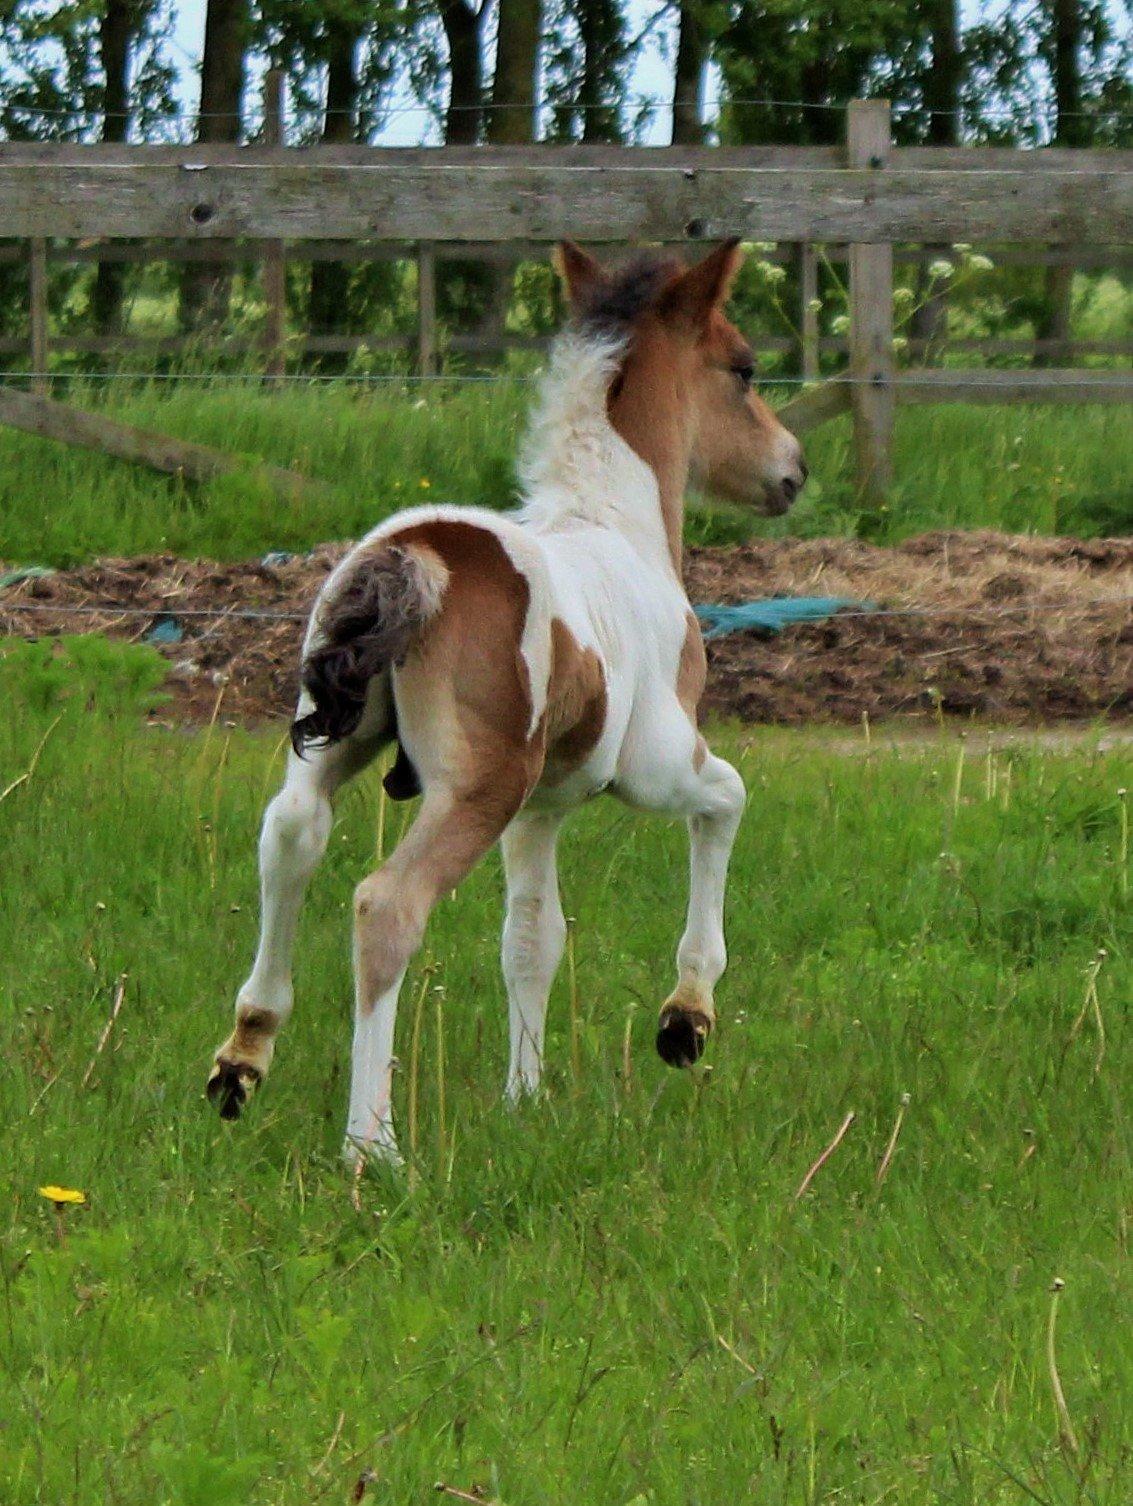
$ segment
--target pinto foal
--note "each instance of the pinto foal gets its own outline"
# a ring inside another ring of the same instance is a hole
[[[656,1046],[667,1063],[685,1067],[697,1059],[715,1019],[713,988],[726,966],[723,915],[726,869],[745,798],[736,769],[709,751],[695,721],[705,677],[705,650],[680,579],[684,494],[689,480],[768,513],[786,512],[807,477],[800,445],[752,390],[753,351],[721,311],[741,254],[730,241],[693,268],[653,255],[612,276],[570,242],[556,257],[572,309],[572,325],[556,342],[528,446],[521,508],[508,516],[473,508],[424,507],[396,514],[366,536],[331,574],[315,606],[303,650],[300,700],[285,784],[266,812],[260,844],[262,921],[255,966],[237,998],[235,1031],[218,1052],[207,1091],[223,1117],[234,1118],[268,1070],[278,1030],[292,1009],[291,952],[303,892],[329,840],[332,793],[396,739],[399,755],[385,782],[391,797],[424,796],[416,821],[386,864],[359,883],[354,904],[355,1034],[345,1155],[399,1159],[391,1114],[391,1071],[398,993],[433,906],[500,840],[508,897],[501,952],[510,1022],[509,1098],[534,1091],[541,1077],[546,1005],[566,937],[556,873],[557,830],[568,811],[605,789],[637,808],[686,816],[691,850],[688,920],[677,953],[678,983],[661,1009]]]

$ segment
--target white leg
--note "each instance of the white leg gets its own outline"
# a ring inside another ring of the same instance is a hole
[[[686,925],[677,953],[678,983],[661,1011],[657,1043],[661,1056],[672,1065],[687,1066],[696,1060],[715,1021],[713,990],[727,963],[723,915],[728,863],[746,797],[739,773],[725,761],[708,753],[689,792],[690,888]]]
[[[505,1095],[513,1102],[538,1088],[542,1068],[547,1000],[564,948],[566,928],[559,896],[555,852],[561,816],[522,812],[505,831],[501,843],[506,877],[507,905],[502,941],[502,963],[509,1004],[510,1060]]]
[[[349,1165],[355,1166],[360,1158],[368,1155],[396,1166],[402,1164],[394,1129],[392,1111],[392,1079],[394,1036],[398,1000],[405,973],[404,969],[369,1008],[356,1006],[349,1111],[343,1153]]]
[[[513,804],[499,802],[498,787],[487,801],[478,793],[464,799],[438,787],[428,788],[416,822],[386,864],[359,884],[355,898],[355,962],[356,1002],[351,1092],[344,1155],[353,1166],[366,1156],[400,1162],[393,1125],[391,1098],[394,1033],[398,996],[409,963],[421,944],[427,919],[438,897],[454,888],[481,856],[495,843],[523,794],[518,790]]]
[[[236,1030],[219,1050],[209,1084],[209,1095],[225,1118],[235,1118],[270,1066],[277,1034],[292,1009],[291,960],[298,919],[307,884],[324,853],[332,824],[330,797],[338,786],[370,761],[377,743],[343,743],[327,749],[312,749],[304,760],[290,753],[284,785],[266,809],[260,838],[261,920],[259,944],[251,973],[236,997]]]

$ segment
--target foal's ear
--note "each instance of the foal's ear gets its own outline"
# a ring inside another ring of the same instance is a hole
[[[744,258],[739,238],[731,238],[720,245],[701,261],[677,278],[664,293],[660,310],[664,318],[700,329],[706,324],[712,312],[726,302],[735,276]]]
[[[569,302],[576,309],[582,308],[593,299],[595,293],[608,285],[609,279],[600,264],[587,252],[570,240],[564,240],[555,247],[552,257],[553,265],[563,282]]]

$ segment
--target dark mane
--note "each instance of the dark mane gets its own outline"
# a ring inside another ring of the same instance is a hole
[[[638,318],[654,303],[662,289],[684,267],[676,257],[663,253],[653,252],[642,254],[613,272],[605,282],[596,288],[590,300],[575,312],[575,323],[581,332],[624,338]]]

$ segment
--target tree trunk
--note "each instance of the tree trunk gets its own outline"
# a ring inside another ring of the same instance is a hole
[[[703,109],[703,93],[710,48],[709,38],[698,15],[698,0],[681,0],[678,42],[674,73],[673,108],[671,144],[700,145],[704,140]]]
[[[536,112],[542,8],[541,0],[498,0],[498,26],[497,49],[487,134],[491,144],[518,145],[534,142],[536,135]],[[498,341],[505,332],[515,266],[504,267],[486,267],[485,307],[480,330],[487,341]]]
[[[240,132],[245,53],[249,27],[248,0],[207,0],[197,140],[202,143],[237,142]],[[180,317],[183,328],[190,331],[222,324],[228,313],[232,278],[231,268],[223,265],[188,265],[182,276]]]
[[[440,0],[440,14],[449,49],[450,93],[445,123],[445,144],[476,144],[480,138],[483,113],[483,65],[481,43],[486,10],[473,8],[466,0]]]
[[[1053,75],[1056,109],[1055,146],[1083,145],[1086,134],[1082,117],[1081,51],[1084,38],[1084,20],[1079,0],[1053,0],[1051,12]],[[1069,342],[1071,335],[1073,267],[1054,264],[1046,269],[1043,307],[1036,329],[1037,339]],[[1045,352],[1036,352],[1033,365],[1041,366],[1066,364],[1068,350],[1056,348]]]
[[[100,56],[105,77],[103,142],[122,142],[126,140],[128,129],[130,48],[136,19],[132,0],[108,0],[99,25]],[[123,263],[106,261],[98,263],[92,295],[92,311],[96,329],[100,335],[120,334],[125,270]]]
[[[523,144],[535,140],[536,102],[542,10],[541,0],[499,0],[497,53],[492,90],[492,101],[488,124],[488,140],[494,144]]]
[[[958,0],[929,0],[926,10],[931,32],[931,62],[924,86],[924,103],[929,113],[928,140],[932,146],[956,146],[959,141],[959,117],[961,76],[960,25]],[[928,361],[945,331],[947,310],[947,290],[943,287],[934,293],[930,291],[923,263],[918,280],[919,299],[911,323],[911,333],[914,340],[927,342],[922,359]],[[924,247],[926,263],[949,254],[948,245]]]
[[[341,21],[328,19],[327,95],[321,144],[349,144],[354,137],[357,88],[356,60],[360,38],[355,30]],[[333,334],[347,331],[350,323],[349,294],[349,268],[342,262],[313,262],[309,290],[308,322],[311,332]],[[313,363],[324,368],[341,369],[345,363],[345,355],[326,353]]]
[[[617,0],[579,0],[576,15],[583,46],[583,71],[578,100],[583,116],[582,142],[587,143],[613,142],[618,139],[617,112],[603,98],[602,83],[609,70],[610,56],[618,36],[618,14],[610,8]]]

